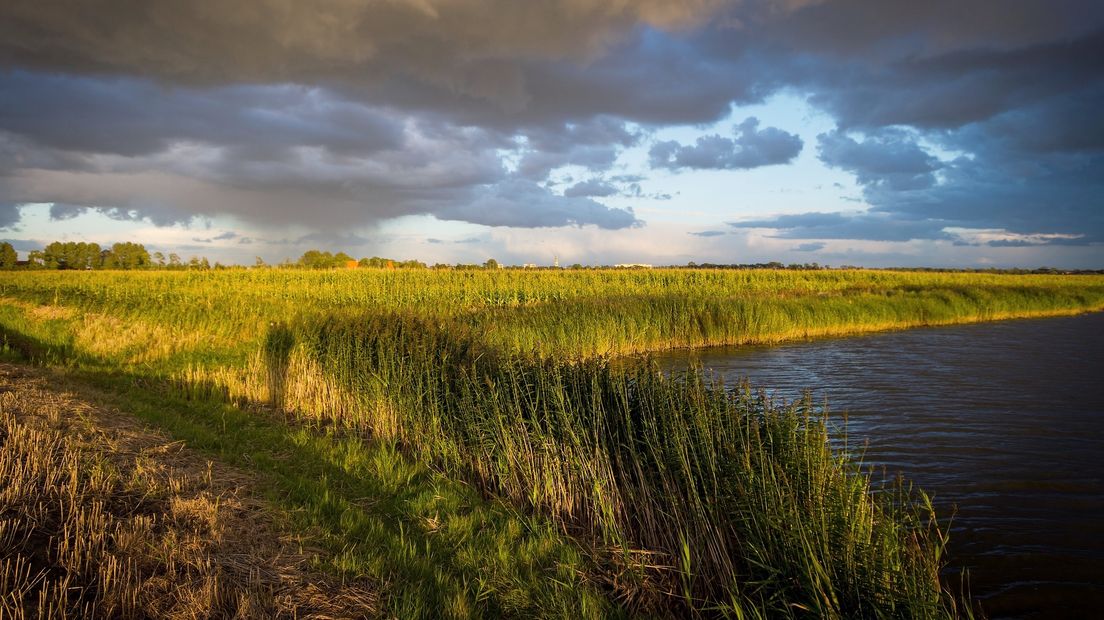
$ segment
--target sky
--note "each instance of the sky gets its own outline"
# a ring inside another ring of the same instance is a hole
[[[7,0],[0,4],[0,237],[24,254],[51,241],[142,242],[151,250],[241,264],[293,260],[309,248],[435,262],[649,264],[792,262],[873,266],[1104,268],[1104,4],[1096,0],[530,0],[121,1]]]

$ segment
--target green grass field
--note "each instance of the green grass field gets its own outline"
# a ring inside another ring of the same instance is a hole
[[[963,322],[1076,313],[1104,309],[1104,276],[1019,275],[878,271],[660,270],[504,271],[368,270],[319,272],[265,269],[206,272],[44,272],[0,274],[0,324],[8,355],[56,367],[106,401],[215,456],[263,474],[273,507],[336,552],[325,569],[382,582],[382,613],[398,617],[686,615],[796,617],[950,617],[970,612],[939,581],[945,537],[925,496],[902,481],[871,480],[846,453],[830,450],[825,416],[807,401],[781,406],[762,401],[750,387],[715,385],[695,374],[665,377],[640,353],[680,347],[762,343]]]

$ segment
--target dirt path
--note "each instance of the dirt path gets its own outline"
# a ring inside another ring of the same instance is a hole
[[[313,560],[325,554],[304,540],[286,534],[272,511],[254,492],[255,480],[251,474],[201,457],[183,444],[145,427],[127,413],[94,406],[56,380],[49,370],[0,363],[0,477],[6,485],[0,488],[0,617],[253,618],[359,618],[379,615],[377,588],[367,583],[341,583],[313,568]]]

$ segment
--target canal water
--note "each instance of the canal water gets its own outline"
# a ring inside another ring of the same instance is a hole
[[[659,363],[672,370],[696,361],[731,384],[745,377],[775,398],[795,399],[809,388],[817,401],[825,401],[837,421],[847,412],[848,445],[866,442],[865,463],[902,473],[935,498],[937,508],[944,516],[954,510],[949,552],[953,570],[968,568],[972,592],[990,618],[1104,618],[1104,312],[1073,317],[1021,320],[911,330],[766,347],[717,348],[662,354]]]

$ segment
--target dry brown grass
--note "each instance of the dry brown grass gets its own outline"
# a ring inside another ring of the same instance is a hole
[[[365,583],[339,583],[311,568],[311,559],[320,553],[300,540],[283,534],[265,505],[249,494],[254,481],[245,473],[202,459],[178,443],[143,428],[125,414],[96,408],[76,397],[50,388],[47,372],[0,364],[0,505],[0,618],[353,618],[378,615],[377,593]]]

